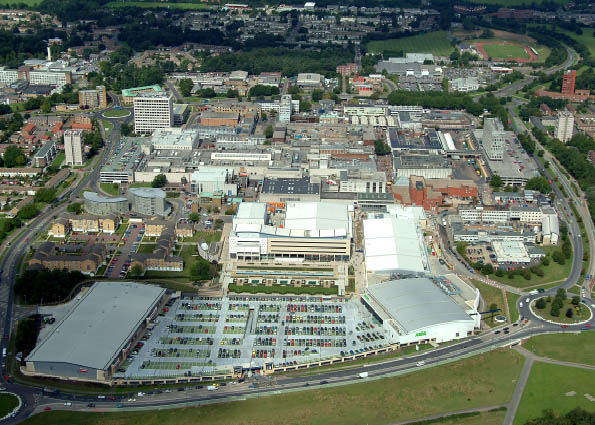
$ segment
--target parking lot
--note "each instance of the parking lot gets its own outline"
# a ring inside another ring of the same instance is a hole
[[[115,376],[135,378],[209,375],[240,366],[244,369],[256,370],[273,365],[304,363],[353,354],[357,352],[388,345],[391,341],[382,328],[361,303],[342,298],[324,299],[316,297],[246,296],[232,296],[223,298],[197,297],[186,297],[169,302],[154,325],[145,335],[128,360]]]
[[[125,244],[116,248],[120,253],[114,256],[112,260],[109,264],[106,273],[107,277],[116,279],[125,276],[126,273],[130,264],[130,256],[136,252],[139,243],[144,233],[144,224],[131,224],[123,235],[121,242]]]

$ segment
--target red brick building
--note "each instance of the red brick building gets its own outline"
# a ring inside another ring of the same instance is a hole
[[[565,95],[574,95],[575,91],[576,70],[567,70],[563,75],[561,93]]]

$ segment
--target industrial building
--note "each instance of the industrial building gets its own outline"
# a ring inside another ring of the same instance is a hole
[[[95,192],[84,191],[83,194],[85,210],[90,214],[102,216],[109,214],[124,214],[129,212],[129,203],[127,197],[107,197],[101,196]]]
[[[242,210],[239,216],[234,217],[233,228],[229,238],[229,254],[231,258],[248,259],[302,258],[306,260],[323,261],[344,261],[350,258],[352,227],[352,207],[345,204],[333,203],[304,202],[287,204],[284,216],[280,217],[282,221],[276,225],[263,224],[263,204],[252,207],[247,207],[242,203]]]
[[[131,211],[141,214],[151,216],[166,216],[171,212],[171,208],[166,200],[166,195],[163,190],[156,188],[128,188],[128,196],[131,206]]]
[[[164,301],[165,289],[152,285],[146,285],[130,282],[115,283],[109,282],[97,282],[77,297],[72,308],[65,317],[55,324],[46,338],[39,343],[26,359],[26,366],[21,368],[23,374],[31,376],[43,376],[73,380],[109,382],[113,374],[130,353],[151,319],[157,316]]]
[[[383,327],[401,345],[424,343],[440,343],[463,338],[473,335],[475,329],[480,327],[480,317],[477,313],[480,295],[478,290],[473,290],[453,275],[451,279],[444,278],[424,277],[393,280],[369,286],[362,298],[362,302],[372,311]]]
[[[229,196],[233,196],[237,195],[237,184],[233,182],[233,169],[229,169],[221,167],[212,167],[208,168],[204,167],[199,169],[191,174],[190,181],[191,190],[199,194],[203,192],[211,192],[222,191]]]
[[[199,143],[199,132],[195,129],[169,128],[159,128],[154,130],[150,142],[153,150],[181,150],[190,151],[198,147]]]
[[[396,151],[393,160],[393,164],[397,178],[404,177],[408,178],[412,176],[418,176],[427,179],[446,179],[452,176],[452,168],[448,160],[440,155],[403,155]]]
[[[425,247],[422,229],[419,223],[419,217],[424,217],[423,208],[409,208],[410,217],[402,216],[398,219],[395,215],[387,214],[372,214],[363,220],[364,254],[367,271],[382,274],[400,271],[422,272],[429,272],[430,269]]]

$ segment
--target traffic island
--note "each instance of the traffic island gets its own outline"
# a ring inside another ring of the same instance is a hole
[[[592,317],[592,311],[588,306],[581,302],[576,303],[571,299],[564,299],[560,305],[558,302],[558,309],[555,304],[556,297],[542,297],[531,302],[530,307],[531,312],[536,316],[550,323],[564,325],[579,325],[584,324],[590,321]]]

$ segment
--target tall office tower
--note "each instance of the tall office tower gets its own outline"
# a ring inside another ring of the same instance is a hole
[[[556,138],[561,141],[565,143],[572,138],[574,126],[574,118],[573,114],[567,111],[559,111],[558,114],[558,118],[556,130]]]
[[[148,94],[149,93],[136,96],[133,101],[134,107],[134,120],[135,132],[138,134],[151,134],[156,128],[166,128],[173,127],[173,95],[165,93],[156,93]]]
[[[563,74],[563,78],[561,92],[563,94],[569,95],[573,95],[575,90],[576,70],[568,70]]]
[[[82,130],[66,130],[64,133],[64,141],[65,155],[66,165],[75,166],[82,166],[84,162],[83,159],[83,134]]]
[[[485,152],[490,160],[502,160],[504,154],[505,134],[503,126],[499,118],[485,118],[484,123],[484,130],[482,142]]]

